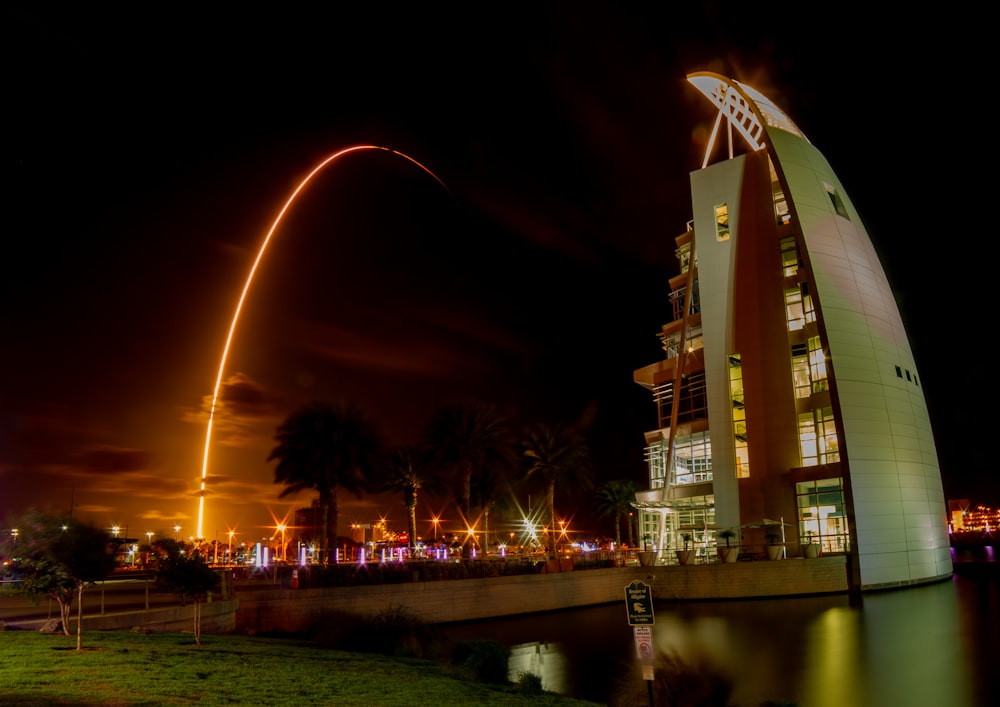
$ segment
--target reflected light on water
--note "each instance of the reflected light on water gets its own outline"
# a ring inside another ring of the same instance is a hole
[[[697,670],[723,676],[732,686],[729,704],[741,707],[786,703],[810,707],[862,707],[892,705],[911,707],[978,707],[989,703],[1000,668],[1000,593],[995,579],[955,579],[915,588],[868,593],[854,606],[846,595],[736,601],[692,602],[657,602],[652,637],[658,655],[677,658]],[[521,671],[539,675],[546,690],[608,704],[623,691],[646,693],[625,608],[616,605],[466,624],[448,629],[454,638],[495,638],[510,649],[510,678],[515,681]]]
[[[858,666],[858,657],[855,652],[860,645],[859,632],[854,610],[839,607],[827,610],[808,628],[806,639],[806,661],[802,675],[800,691],[804,696],[803,702],[816,707],[854,705],[864,704],[857,678]]]

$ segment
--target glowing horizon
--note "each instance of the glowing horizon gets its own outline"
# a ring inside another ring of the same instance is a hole
[[[408,155],[393,149],[374,145],[357,145],[336,152],[323,159],[296,187],[285,202],[272,223],[258,251],[244,284],[233,315],[223,349],[213,392],[205,438],[199,495],[197,538],[204,539],[203,529],[206,483],[214,417],[227,361],[243,306],[250,289],[255,274],[261,262],[266,249],[285,215],[297,197],[314,177],[332,162],[347,154],[359,151],[380,150],[400,156],[421,169],[432,177],[450,194],[451,192],[441,179],[428,168]]]

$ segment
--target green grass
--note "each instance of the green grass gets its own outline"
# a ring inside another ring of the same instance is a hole
[[[83,650],[76,651],[76,637],[25,630],[0,631],[0,704],[7,705],[259,705],[359,706],[426,705],[585,705],[589,703],[537,691],[537,683],[526,679],[516,684],[492,685],[468,680],[456,669],[443,662],[328,649],[303,640],[253,637],[233,634],[202,636],[202,645],[196,645],[191,634],[90,631],[83,634]]]

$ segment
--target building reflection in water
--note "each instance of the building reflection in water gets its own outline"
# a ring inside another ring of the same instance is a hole
[[[904,704],[910,707],[977,707],[987,703],[987,686],[1000,671],[1000,591],[995,574],[985,578],[959,577],[933,585],[866,594],[856,606],[844,595],[744,601],[657,603],[653,639],[659,653],[675,656],[691,667],[721,675],[732,683],[732,705],[753,706],[769,701],[824,707]],[[495,638],[510,649],[510,676],[513,681],[521,671],[539,675],[546,690],[606,704],[623,691],[645,690],[624,605],[606,606],[452,626],[447,630],[452,639]]]

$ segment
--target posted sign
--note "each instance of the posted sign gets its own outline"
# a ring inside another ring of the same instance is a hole
[[[651,588],[643,582],[637,580],[625,587],[625,597],[629,626],[652,626],[654,622],[653,606]]]

